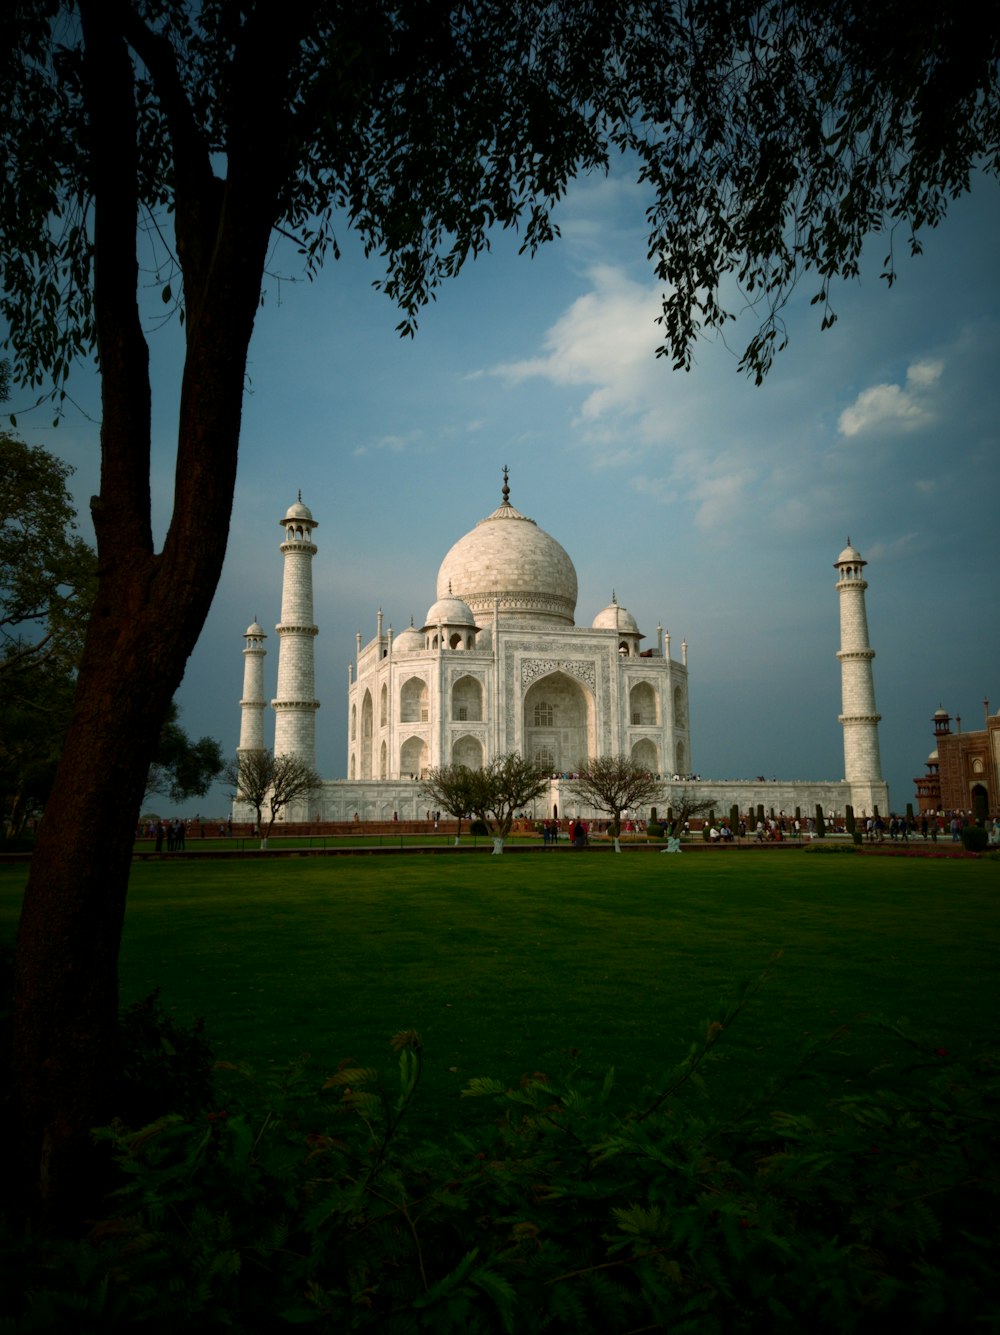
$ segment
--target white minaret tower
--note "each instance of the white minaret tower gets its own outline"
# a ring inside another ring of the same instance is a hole
[[[276,628],[279,639],[277,696],[271,703],[276,714],[274,755],[293,755],[310,767],[315,767],[315,711],[320,707],[315,695],[314,644],[318,629],[313,620],[312,560],[317,549],[312,540],[312,532],[318,525],[308,507],[302,504],[300,491],[297,502],[291,505],[281,523],[285,531],[285,540],[280,547],[284,560],[281,619]]]
[[[240,704],[242,712],[238,753],[264,750],[264,730],[263,719],[266,702],[264,694],[264,659],[266,652],[264,646],[265,632],[255,619],[244,634],[246,645],[243,652],[245,660],[243,694]]]
[[[843,728],[845,780],[851,784],[854,810],[871,814],[876,804],[882,804],[880,810],[886,815],[887,791],[882,775],[878,735],[880,716],[876,710],[872,666],[875,653],[870,647],[865,602],[866,581],[862,575],[866,562],[849,541],[834,565],[839,573],[837,588],[840,598],[840,617],[841,647],[837,655],[841,665],[842,711],[839,720]]]

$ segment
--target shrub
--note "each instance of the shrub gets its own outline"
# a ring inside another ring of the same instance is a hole
[[[662,839],[664,831],[661,823],[651,820],[646,827],[646,832],[648,837],[658,839]]]
[[[976,825],[964,826],[961,832],[961,841],[967,852],[982,852],[987,849],[989,841],[989,832],[984,827]]]
[[[386,1091],[373,1071],[350,1060],[321,1082],[300,1062],[264,1089],[239,1072],[223,1072],[214,1110],[194,1118],[166,1117],[135,1133],[118,1124],[102,1132],[126,1178],[110,1214],[84,1243],[8,1243],[0,1302],[8,1325],[22,1334],[51,1329],[268,1332],[294,1322],[355,1331],[580,1335],[674,1328],[695,1332],[852,1331],[971,1329],[1000,1303],[1000,1276],[994,1264],[997,1235],[1000,1066],[988,1056],[956,1057],[900,1026],[877,1021],[884,1048],[876,1075],[816,1100],[810,1117],[789,1110],[788,1091],[816,1055],[844,1041],[842,1030],[809,1046],[763,1090],[736,1108],[714,1104],[707,1083],[714,1062],[767,976],[766,972],[702,1022],[686,1056],[631,1108],[616,1100],[613,1075],[526,1073],[514,1088],[490,1078],[473,1080],[463,1093],[496,1108],[495,1121],[457,1121],[448,1143],[419,1143],[406,1130],[424,1064],[421,1040],[412,1030],[397,1034],[398,1090]]]
[[[490,830],[487,824],[482,819],[475,819],[470,824],[470,834],[474,836],[489,836]]]

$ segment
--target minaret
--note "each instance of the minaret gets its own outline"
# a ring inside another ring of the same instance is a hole
[[[880,716],[876,710],[872,668],[874,651],[870,648],[865,603],[865,591],[868,586],[862,572],[866,563],[849,541],[835,564],[839,578],[841,648],[837,655],[841,665],[842,711],[839,719],[844,731],[844,778],[851,785],[855,810],[872,812],[876,804],[888,800],[881,769],[878,733]]]
[[[244,634],[246,645],[243,652],[245,660],[243,694],[240,704],[242,712],[238,754],[253,751],[264,750],[264,732],[263,717],[266,704],[264,693],[264,659],[266,652],[264,646],[265,632],[255,619]]]
[[[300,491],[297,502],[290,506],[282,522],[286,540],[279,546],[284,558],[281,619],[276,628],[279,639],[277,696],[272,702],[276,715],[274,755],[293,755],[310,767],[315,767],[315,711],[320,707],[315,695],[314,641],[319,629],[313,622],[312,562],[317,549],[312,540],[312,532],[318,525],[307,506],[303,505]]]

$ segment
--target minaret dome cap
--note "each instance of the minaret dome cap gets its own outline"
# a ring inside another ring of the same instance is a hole
[[[318,527],[318,521],[314,520],[311,510],[302,502],[300,491],[297,501],[290,505],[284,517],[280,522],[284,524],[298,521],[307,522],[314,527]]]
[[[862,557],[860,552],[850,543],[850,539],[848,539],[848,544],[840,554],[834,566],[839,566],[844,564],[859,565],[867,564]]]

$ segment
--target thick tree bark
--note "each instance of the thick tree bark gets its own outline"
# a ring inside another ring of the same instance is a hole
[[[147,352],[136,303],[137,149],[132,62],[117,24],[122,12],[97,0],[82,0],[81,13],[86,45],[85,73],[95,200],[95,299],[103,393],[101,494],[93,503],[100,581],[80,667],[71,725],[31,866],[16,951],[14,1063],[20,1114],[21,1168],[27,1210],[48,1222],[77,1217],[90,1205],[89,1130],[113,1113],[118,1003],[118,962],[137,814],[159,730],[208,612],[224,560],[234,489],[246,360],[274,212],[279,168],[273,140],[260,134],[257,143],[273,174],[245,171],[224,185],[205,171],[187,192],[178,182],[176,228],[185,279],[187,353],[181,395],[174,515],[162,553],[154,553],[149,523],[150,391]],[[269,48],[269,82],[244,80],[255,104],[243,119],[247,134],[256,134],[267,116],[272,136],[281,133],[282,81]]]

